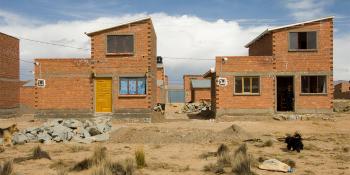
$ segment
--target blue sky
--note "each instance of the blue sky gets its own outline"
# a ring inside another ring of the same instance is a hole
[[[335,45],[339,46],[335,51],[335,69],[336,79],[343,79],[350,76],[350,66],[347,60],[346,43],[350,43],[350,33],[348,29],[350,25],[350,1],[346,0],[242,0],[131,0],[74,0],[30,0],[0,0],[0,31],[18,36],[51,42],[58,42],[79,47],[89,47],[89,41],[83,32],[100,28],[131,19],[148,15],[152,16],[158,37],[159,54],[169,57],[200,58],[212,58],[216,55],[232,54],[245,55],[246,51],[243,46],[247,42],[268,27],[282,25],[332,15],[336,16],[335,21]],[[60,48],[21,41],[21,57],[29,61],[39,57],[89,57],[88,53],[65,48]],[[202,63],[194,69],[186,62],[169,60],[166,64],[171,80],[180,83],[183,73],[201,73],[213,66],[213,62],[197,61]],[[182,53],[172,52],[172,47],[179,47],[177,41],[172,39],[175,35],[184,38],[188,43],[187,50]],[[29,64],[21,63],[21,79],[27,79],[31,77],[28,72],[32,69]],[[206,39],[202,37],[219,30],[220,35],[216,33]],[[184,23],[188,23],[192,27],[188,28]],[[220,44],[222,48],[212,48]],[[223,38],[217,43],[218,38]]]

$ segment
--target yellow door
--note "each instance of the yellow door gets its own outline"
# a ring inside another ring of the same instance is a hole
[[[112,79],[110,78],[96,78],[95,81],[95,96],[96,102],[95,100],[96,106],[96,112],[112,112]]]

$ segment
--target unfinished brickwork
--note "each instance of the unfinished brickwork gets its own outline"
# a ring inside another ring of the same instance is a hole
[[[273,113],[278,112],[277,107],[277,79],[280,77],[292,77],[293,98],[290,103],[294,103],[292,112],[299,113],[332,113],[333,104],[333,18],[325,18],[319,20],[273,29],[248,45],[250,56],[222,56],[216,57],[216,79],[221,76],[227,78],[228,82],[228,86],[221,86],[215,85],[216,91],[215,95],[216,107],[216,115],[242,113]],[[302,51],[289,50],[289,32],[305,32],[307,31],[316,31],[317,35],[317,48],[312,50]],[[303,93],[301,89],[302,84],[301,79],[302,76],[321,76],[326,77],[326,87],[324,92],[320,93]],[[250,94],[235,94],[235,77],[259,77],[259,92]],[[224,57],[229,60],[223,62]],[[220,71],[222,64],[222,72]]]
[[[35,88],[37,87],[29,86],[21,86],[20,89],[20,105],[21,113],[24,114],[33,114],[35,111]]]
[[[334,98],[337,99],[350,99],[350,81],[346,82],[343,82],[336,85],[335,84],[334,91]]]
[[[211,97],[211,93],[210,88],[192,88],[192,93],[191,91],[192,96],[192,100],[190,101],[195,102],[201,102],[203,101],[210,102]]]
[[[19,41],[18,39],[8,35],[0,32],[0,116],[6,116],[4,117],[16,115],[18,113],[19,105],[19,88],[20,84],[19,77]]]
[[[135,21],[114,27],[86,34],[91,37],[91,58],[83,59],[36,59],[35,61],[39,63],[35,68],[35,79],[46,79],[46,86],[43,88],[38,87],[35,91],[35,107],[39,116],[54,116],[58,114],[65,116],[90,116],[96,113],[96,80],[100,78],[110,79],[112,82],[112,88],[111,113],[119,117],[126,116],[150,116],[152,107],[157,103],[156,82],[157,78],[156,69],[156,35],[150,17],[144,19]],[[129,35],[133,36],[133,53],[119,54],[115,54],[107,53],[107,35]],[[145,94],[139,95],[120,94],[120,78],[145,78],[146,82]]]

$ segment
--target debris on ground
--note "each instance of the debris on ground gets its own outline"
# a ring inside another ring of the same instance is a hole
[[[271,171],[284,172],[291,172],[293,171],[291,167],[288,165],[276,159],[270,159],[266,160],[261,164],[258,167],[259,169]]]
[[[111,121],[111,117],[98,117],[90,120],[86,120],[82,121],[75,119],[54,119],[49,121],[38,127],[33,127],[27,128],[13,136],[13,140],[14,144],[22,144],[30,142],[50,143],[53,142],[66,142],[70,141],[88,144],[86,143],[106,141],[109,139],[109,132],[112,128]]]
[[[199,103],[188,103],[184,104],[184,106],[182,108],[181,112],[184,113],[195,113],[203,111],[211,110],[211,103],[206,101],[203,101]]]
[[[334,112],[350,112],[350,100],[334,100],[333,102],[333,106]]]

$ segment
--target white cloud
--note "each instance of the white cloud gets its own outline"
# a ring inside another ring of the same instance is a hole
[[[158,49],[158,55],[166,57],[195,58],[206,59],[208,58],[213,59],[218,55],[247,55],[247,51],[243,46],[251,39],[264,30],[266,26],[242,29],[237,22],[220,20],[209,22],[194,16],[172,16],[162,13],[151,14],[157,35]],[[122,22],[143,17],[148,14],[138,14],[110,17],[103,17],[95,19],[83,21],[64,21],[33,26],[26,23],[24,17],[18,18],[13,18],[11,13],[0,13],[0,16],[13,22],[0,26],[0,31],[7,33],[11,35],[43,41],[58,43],[84,48],[90,48],[90,43],[89,38],[84,33],[112,26]],[[28,60],[35,58],[45,58],[43,57],[56,58],[89,57],[90,52],[82,50],[54,46],[42,44],[21,40],[21,58]],[[203,73],[214,65],[214,61],[208,60],[181,60],[164,58],[164,62],[167,72],[173,80],[182,80],[182,74],[189,73]],[[27,75],[22,77],[27,78],[28,71],[32,68],[26,63],[22,63],[22,73]]]
[[[348,33],[334,39],[334,75],[336,80],[350,80],[350,63],[349,59],[350,59],[349,55],[350,41],[350,33]]]
[[[287,0],[286,6],[291,10],[291,15],[297,20],[307,20],[326,16],[331,15],[326,11],[326,7],[334,2],[334,0]]]
[[[169,59],[165,58],[164,62],[171,81],[181,81],[183,74],[189,73],[193,74],[198,73],[203,73],[215,65],[213,60],[197,60],[205,58],[213,59],[219,55],[247,55],[247,50],[243,46],[267,28],[264,26],[257,26],[249,28],[244,28],[235,21],[225,21],[221,20],[213,21],[207,21],[194,16],[172,16],[162,13],[155,14],[151,14],[157,35],[158,49],[158,54],[165,57],[186,58],[195,58],[191,60]],[[30,19],[23,17],[13,17],[13,14],[7,12],[2,14],[0,9],[0,21],[2,17],[7,21],[11,20],[11,23],[0,24],[0,31],[12,35],[44,41],[59,43],[82,48],[90,48],[90,44],[89,37],[84,34],[84,32],[89,32],[108,27],[110,27],[122,22],[143,17],[148,14],[138,14],[108,17],[104,17],[88,20],[63,21],[52,23],[35,23],[38,25],[29,24]],[[33,60],[33,58],[60,58],[89,57],[91,52],[87,51],[30,42],[25,40],[21,40],[21,46],[20,50],[21,58],[27,60]],[[346,60],[346,51],[349,47],[350,39],[350,35],[341,39],[335,39],[336,46],[340,46],[335,51],[335,61],[336,79],[349,77],[350,71],[337,71],[350,67]],[[30,64],[21,62],[21,70],[22,78],[29,79],[29,72],[32,68]],[[337,66],[342,64],[342,68]]]

